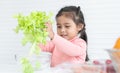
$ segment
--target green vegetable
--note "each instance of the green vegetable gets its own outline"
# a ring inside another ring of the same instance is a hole
[[[46,43],[46,39],[48,35],[48,32],[46,32],[46,28],[45,23],[52,20],[50,20],[52,15],[51,13],[47,14],[48,13],[37,11],[33,11],[35,12],[31,12],[30,15],[26,16],[22,15],[23,14],[19,14],[16,16],[14,17],[17,18],[18,22],[18,26],[16,26],[15,31],[17,33],[19,33],[20,30],[23,32],[24,36],[22,40],[22,44],[25,45],[29,42],[32,43],[31,50],[32,50],[31,53],[34,53],[39,54],[40,52],[38,48],[39,47],[35,47],[38,46],[38,43],[42,43],[45,44]]]
[[[44,24],[49,21],[51,21],[50,18],[51,20],[51,15],[53,15],[49,13],[49,14],[44,13],[46,12],[41,12],[35,11],[37,12],[31,12],[30,15],[26,16],[22,15],[23,14],[19,14],[16,16],[14,17],[17,18],[18,22],[18,25],[15,30],[16,33],[19,33],[19,30],[22,30],[24,34],[24,37],[22,43],[24,45],[26,45],[27,42],[32,42],[30,43],[37,42],[44,43],[45,45],[45,41],[48,34],[45,30],[46,26]]]
[[[34,54],[34,53],[38,55],[40,54],[40,48],[38,46],[39,42],[40,43],[46,44],[46,39],[48,35],[48,32],[46,30],[47,26],[46,28],[45,23],[49,21],[52,22],[50,19],[51,19],[52,15],[52,13],[47,14],[46,12],[38,11],[34,11],[32,12],[28,15],[26,16],[22,14],[19,14],[15,16],[16,20],[17,18],[18,24],[14,30],[16,33],[19,33],[19,31],[22,31],[24,35],[23,40],[22,38],[22,42],[23,46],[27,44],[27,43],[31,43],[32,44],[30,50],[30,54]],[[33,73],[34,70],[32,66],[27,58],[23,58],[22,57],[21,62],[23,69],[23,73]],[[40,63],[38,61],[36,64],[36,68],[40,67]]]
[[[36,61],[35,68],[35,69],[39,69],[41,65],[39,61]]]
[[[22,69],[23,73],[34,73],[34,70],[31,64],[27,58],[23,58],[21,59]]]

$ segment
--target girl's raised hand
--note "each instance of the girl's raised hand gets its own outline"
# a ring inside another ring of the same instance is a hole
[[[49,38],[52,40],[54,37],[54,33],[52,28],[52,24],[50,22],[46,22],[45,24],[47,28],[46,30],[47,30]]]

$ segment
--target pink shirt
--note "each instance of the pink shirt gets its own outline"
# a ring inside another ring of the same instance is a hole
[[[82,39],[81,39],[78,37],[76,37],[69,41],[63,38],[56,34],[55,33],[53,40],[46,43],[48,44],[44,45],[40,44],[40,49],[41,47],[42,51],[51,52],[52,53],[51,62],[51,67],[53,67],[60,64],[65,62],[76,63],[85,63],[86,53],[86,42]]]

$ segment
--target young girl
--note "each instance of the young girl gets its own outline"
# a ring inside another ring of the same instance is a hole
[[[84,61],[88,61],[88,58],[86,50],[87,46],[87,36],[85,30],[85,26],[84,17],[82,12],[80,8],[81,7],[71,6],[67,6],[63,8],[58,12],[58,14],[56,16],[57,34],[54,33],[52,29],[52,25],[50,23],[46,23],[47,28],[48,26],[47,30],[49,34],[49,38],[52,40],[46,43],[48,44],[44,45],[41,44],[40,47],[42,50],[43,51],[44,51],[52,53],[51,60],[51,67],[54,67],[65,62],[74,63],[80,63],[82,64],[86,62]],[[80,37],[78,37],[79,35],[77,34],[80,34]]]

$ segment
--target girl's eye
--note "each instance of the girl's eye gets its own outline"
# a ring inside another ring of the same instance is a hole
[[[61,28],[61,26],[57,26],[57,28]]]
[[[66,26],[64,27],[69,28],[71,26]]]

